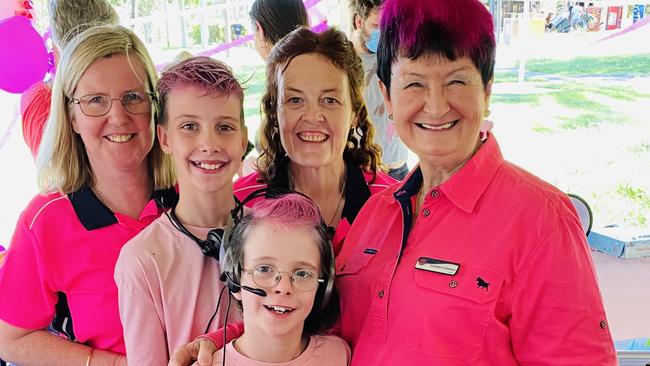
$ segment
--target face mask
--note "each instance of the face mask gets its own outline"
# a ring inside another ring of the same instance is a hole
[[[377,52],[380,35],[381,34],[379,29],[378,29],[371,31],[370,35],[366,41],[365,44],[366,47],[370,52],[375,53]]]

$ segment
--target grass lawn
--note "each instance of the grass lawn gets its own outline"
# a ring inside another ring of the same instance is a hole
[[[650,105],[650,54],[595,58],[581,57],[566,61],[544,60],[529,60],[526,65],[527,76],[524,84],[513,84],[517,79],[517,72],[509,70],[496,73],[491,105],[496,126],[495,132],[507,157],[565,191],[576,193],[587,199],[594,212],[595,227],[613,223],[634,226],[650,227],[650,119],[645,106]],[[501,94],[499,84],[514,86]]]

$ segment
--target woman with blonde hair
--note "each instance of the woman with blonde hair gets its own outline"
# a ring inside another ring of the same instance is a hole
[[[66,45],[77,35],[89,28],[100,25],[119,25],[119,16],[108,0],[87,0],[82,2],[75,0],[50,0],[48,7],[51,40],[53,44],[53,56],[55,65],[59,64],[61,53]],[[35,159],[38,152],[47,119],[50,113],[50,104],[52,89],[52,77],[46,81],[39,82],[30,87],[21,97],[20,108],[21,112],[23,137],[33,156]]]
[[[122,246],[163,212],[152,198],[161,198],[166,207],[175,201],[174,175],[169,161],[162,152],[154,131],[154,117],[157,111],[155,93],[156,75],[153,63],[144,45],[133,32],[119,26],[102,26],[85,30],[66,47],[53,86],[52,109],[37,161],[39,184],[42,192],[31,201],[20,217],[3,265],[0,269],[0,290],[3,300],[0,304],[0,357],[10,362],[25,365],[110,365],[125,364],[125,349],[118,309],[117,288],[113,280],[114,267]]]

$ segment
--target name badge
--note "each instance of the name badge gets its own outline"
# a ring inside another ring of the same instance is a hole
[[[456,275],[461,265],[456,263],[425,257],[420,257],[415,264],[415,268],[418,269],[451,276]]]

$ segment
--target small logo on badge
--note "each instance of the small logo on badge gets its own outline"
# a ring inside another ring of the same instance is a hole
[[[477,288],[483,288],[487,291],[490,284],[480,277],[478,277],[476,278],[477,284]]]

